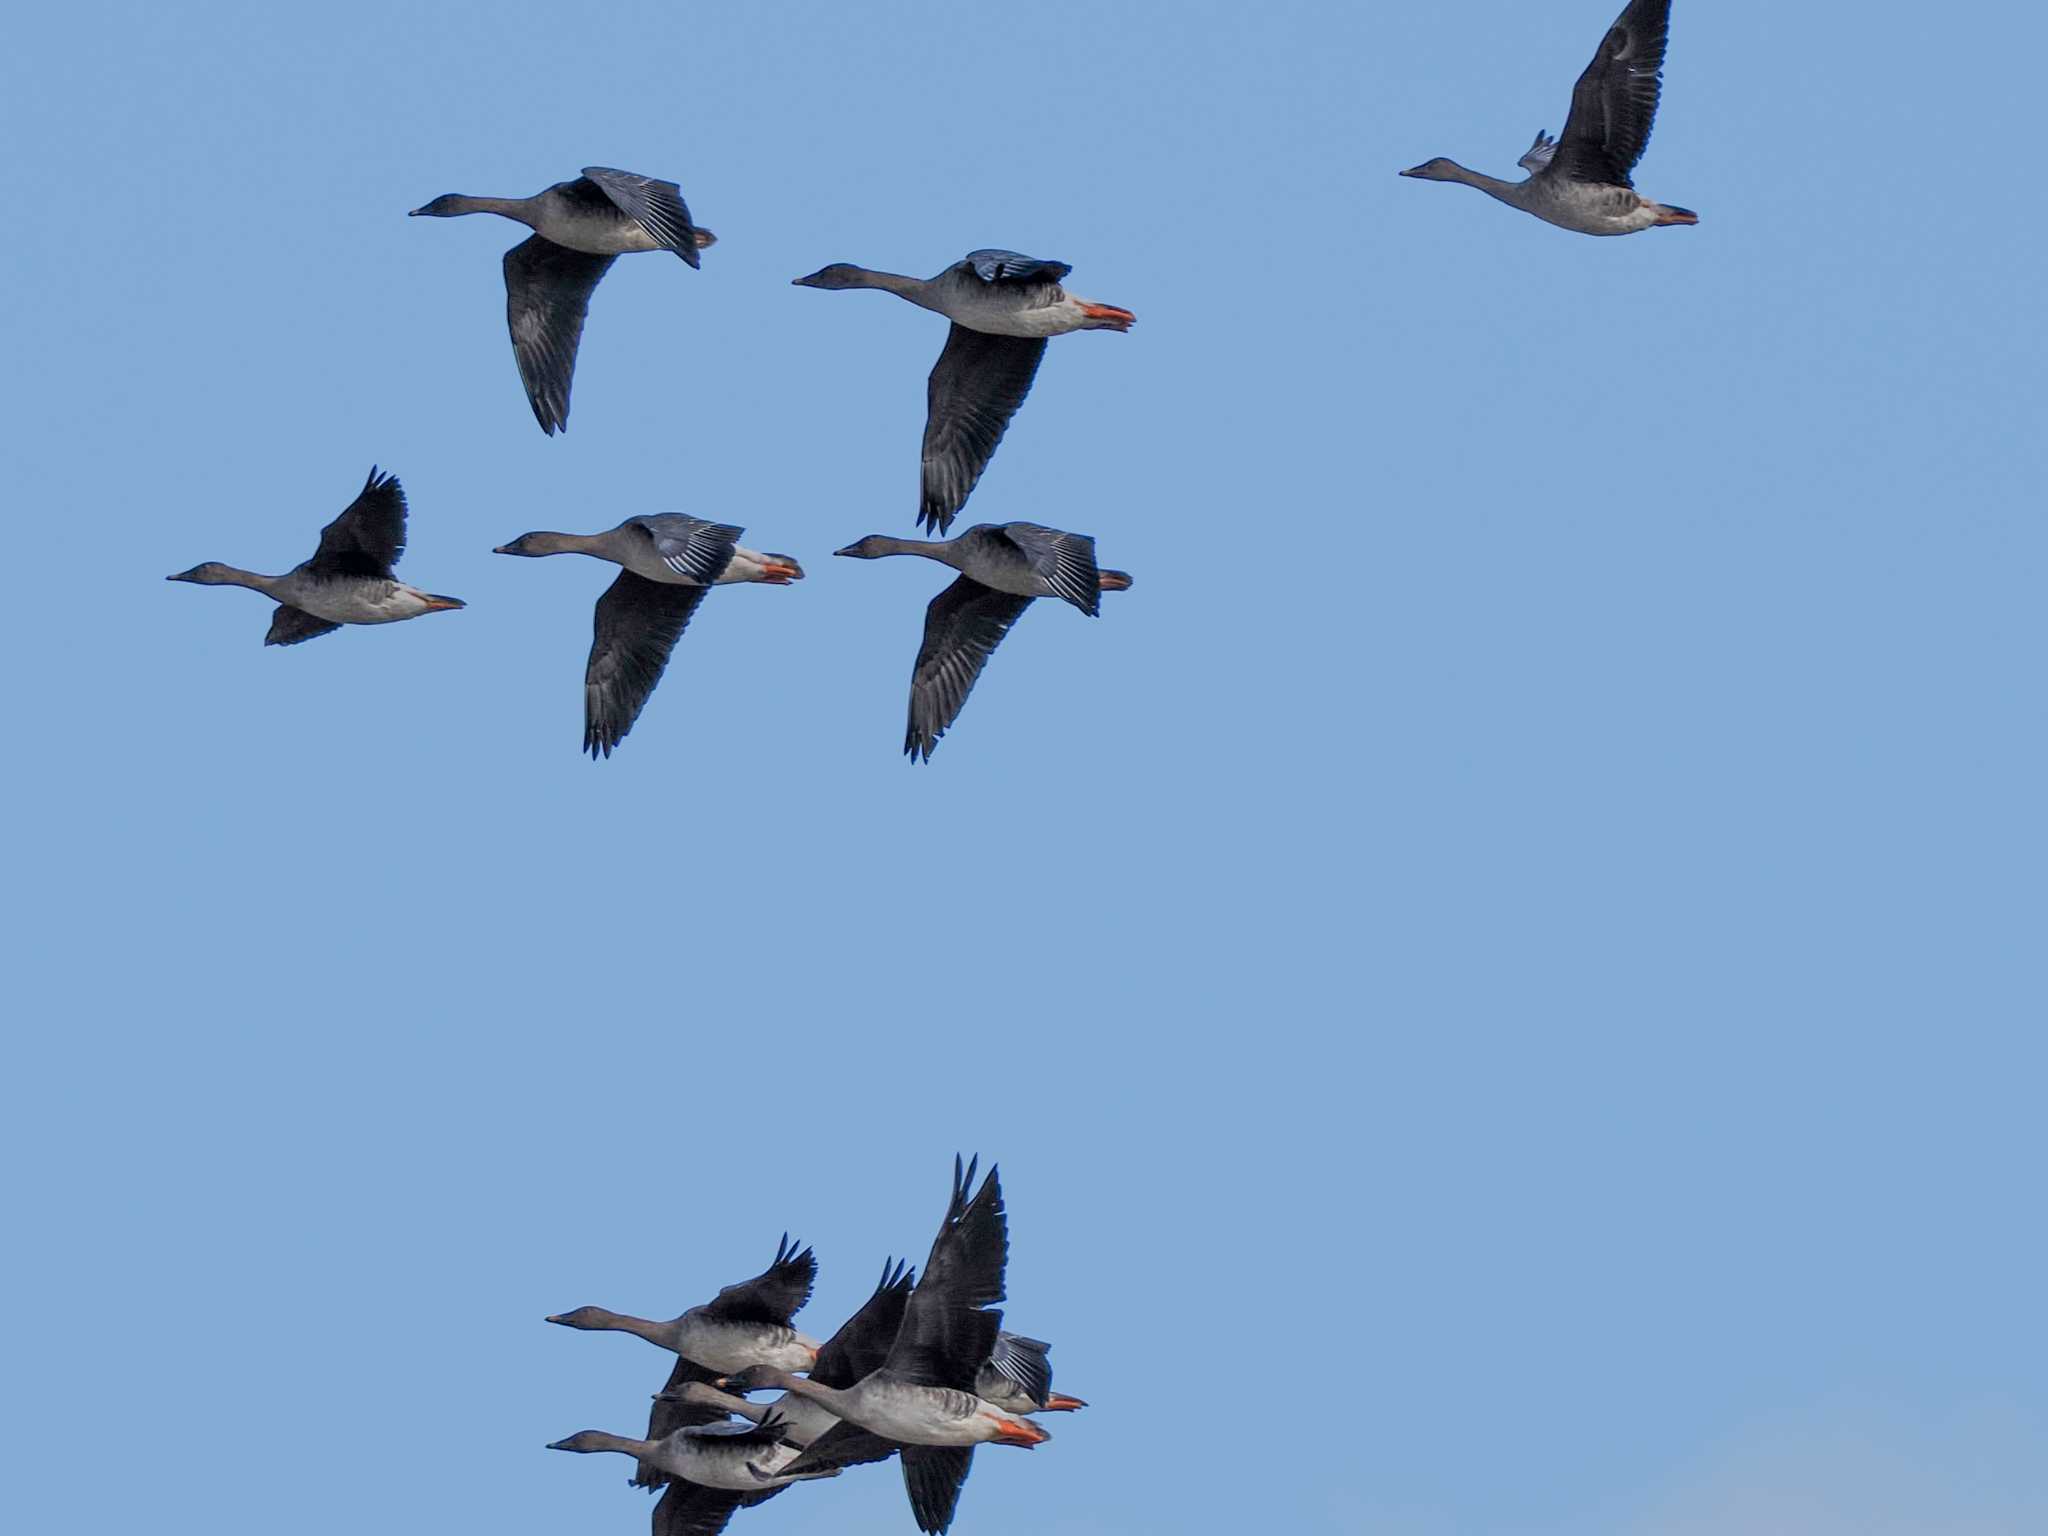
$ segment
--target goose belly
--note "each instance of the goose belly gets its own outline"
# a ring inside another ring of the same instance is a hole
[[[534,224],[535,231],[552,243],[584,254],[611,255],[658,250],[662,247],[638,223],[623,214],[607,215],[581,208],[567,211],[546,207]]]
[[[976,1412],[979,1403],[967,1394],[933,1389],[912,1388],[860,1394],[856,1409],[860,1426],[884,1437],[910,1444],[948,1446],[970,1446],[988,1439],[993,1426]]]
[[[816,1346],[791,1329],[767,1324],[733,1323],[699,1317],[684,1319],[676,1352],[698,1365],[729,1375],[755,1365],[767,1365],[790,1371],[805,1371],[814,1363]]]
[[[280,600],[330,623],[376,624],[412,618],[429,611],[426,594],[391,580],[341,583],[307,583],[278,594]]]
[[[663,1453],[657,1463],[663,1469],[694,1483],[715,1488],[746,1492],[759,1492],[763,1486],[746,1465],[750,1456],[761,1456],[759,1449],[728,1445],[693,1437],[684,1437],[679,1447],[672,1441],[663,1445]]]
[[[977,283],[973,288],[956,289],[943,312],[959,324],[981,333],[1026,338],[1043,338],[1083,329],[1088,321],[1078,302],[1056,287],[1036,290],[986,286]]]
[[[1657,223],[1655,211],[1632,189],[1568,183],[1563,193],[1526,204],[1527,210],[1545,221],[1579,233],[1594,235],[1620,235],[1647,229]]]

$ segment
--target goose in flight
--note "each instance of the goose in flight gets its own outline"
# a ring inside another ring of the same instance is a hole
[[[588,535],[533,531],[495,549],[494,553],[532,557],[578,552],[619,565],[622,571],[596,604],[593,642],[586,667],[584,748],[594,759],[610,754],[628,733],[659,680],[676,643],[711,586],[741,582],[785,585],[804,576],[802,568],[791,556],[759,552],[736,544],[744,530],[679,514],[633,516],[612,530]]]
[[[951,540],[924,542],[874,533],[834,553],[840,556],[869,559],[908,554],[938,561],[962,573],[928,605],[923,641],[913,669],[905,753],[914,761],[928,761],[936,743],[956,719],[987,660],[1020,615],[1036,597],[1059,597],[1092,617],[1098,615],[1100,592],[1129,590],[1133,579],[1126,573],[1097,567],[1093,538],[1025,522],[975,525]]]
[[[928,382],[928,417],[923,440],[919,526],[944,534],[970,494],[1031,387],[1049,337],[1079,330],[1104,329],[1127,332],[1136,319],[1132,311],[1071,296],[1062,285],[1070,265],[990,248],[974,252],[932,278],[922,279],[840,263],[793,281],[795,285],[824,289],[879,288],[949,317],[953,326]]]
[[[1464,183],[1556,226],[1591,235],[1623,235],[1658,226],[1698,224],[1696,213],[1647,199],[1635,190],[1630,177],[1648,142],[1659,99],[1671,0],[1632,0],[1604,37],[1598,52],[1577,81],[1563,131],[1555,140],[1543,131],[1519,164],[1531,173],[1520,182],[1503,181],[1438,157],[1399,174],[1407,177]]]
[[[591,294],[618,254],[667,250],[697,269],[700,250],[715,243],[716,236],[694,224],[676,183],[603,167],[586,167],[578,178],[553,185],[529,198],[501,198],[445,194],[412,211],[410,216],[451,217],[474,213],[495,213],[531,227],[536,234],[507,252],[503,261],[509,329],[521,378],[540,426],[548,435],[566,429],[576,354]]]
[[[281,576],[262,575],[217,562],[206,562],[166,579],[199,584],[242,586],[265,594],[278,602],[264,645],[293,645],[331,632],[344,624],[382,624],[464,607],[463,601],[422,591],[394,578],[393,569],[405,550],[407,507],[400,481],[373,468],[361,492],[343,512],[324,528],[314,555]]]
[[[781,1469],[798,1456],[799,1450],[786,1442],[781,1417],[770,1413],[758,1423],[711,1423],[681,1428],[662,1437],[643,1440],[590,1429],[549,1444],[548,1449],[582,1454],[614,1452],[636,1457],[643,1468],[655,1467],[666,1485],[652,1521],[653,1536],[717,1536],[737,1509],[760,1504],[795,1482],[839,1475],[837,1466],[787,1476]]]

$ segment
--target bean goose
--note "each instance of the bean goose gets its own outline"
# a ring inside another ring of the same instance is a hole
[[[978,524],[951,540],[923,542],[875,533],[835,552],[839,556],[867,559],[909,554],[946,564],[962,574],[928,605],[923,641],[913,669],[905,753],[914,761],[928,761],[937,742],[957,717],[989,656],[1030,603],[1040,596],[1061,598],[1092,617],[1099,613],[1099,593],[1129,589],[1133,579],[1125,572],[1097,568],[1093,538],[1022,521],[1000,525]]]
[[[1647,199],[1633,189],[1631,175],[1647,144],[1659,99],[1671,0],[1632,0],[1604,37],[1599,51],[1578,80],[1563,131],[1555,140],[1542,131],[1519,164],[1531,173],[1520,182],[1502,181],[1440,157],[1401,173],[1407,177],[1464,183],[1556,226],[1591,235],[1622,235],[1657,226],[1697,224],[1696,213]]]
[[[630,730],[663,673],[674,646],[712,585],[746,582],[786,585],[803,577],[802,567],[791,556],[758,552],[736,544],[743,530],[676,513],[631,517],[614,529],[590,535],[535,531],[496,548],[494,553],[532,557],[576,552],[618,564],[623,569],[595,606],[593,643],[586,666],[584,748],[593,758],[608,757]]]
[[[217,562],[206,562],[166,579],[208,585],[235,585],[259,591],[278,602],[264,645],[292,645],[330,633],[344,624],[382,624],[465,607],[460,599],[428,593],[397,580],[392,573],[406,546],[407,507],[400,481],[373,468],[361,492],[345,510],[323,529],[315,555],[280,576],[266,576]]]
[[[931,279],[922,279],[840,263],[793,281],[795,285],[824,289],[872,288],[892,292],[914,304],[944,314],[954,323],[928,382],[928,418],[923,441],[919,525],[944,534],[967,499],[1032,385],[1048,337],[1091,328],[1127,332],[1136,319],[1132,311],[1071,296],[1061,285],[1071,266],[995,249],[976,251]]]
[[[619,254],[667,250],[697,269],[700,250],[716,242],[713,233],[695,226],[676,183],[603,167],[586,167],[578,178],[558,183],[529,198],[502,198],[447,194],[411,211],[411,216],[452,217],[476,213],[497,214],[533,228],[534,235],[506,253],[503,261],[509,327],[519,372],[537,421],[548,435],[566,429],[575,359],[591,293]]]

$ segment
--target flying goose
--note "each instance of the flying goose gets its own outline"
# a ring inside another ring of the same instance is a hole
[[[1635,191],[1630,177],[1648,142],[1659,98],[1671,0],[1632,0],[1604,37],[1598,52],[1578,80],[1563,131],[1555,140],[1542,131],[1519,164],[1531,173],[1521,182],[1502,181],[1440,157],[1400,173],[1406,177],[1465,183],[1556,226],[1591,235],[1622,235],[1657,226],[1697,224],[1699,218],[1689,210],[1654,202]]]
[[[392,573],[405,548],[407,511],[400,481],[373,466],[361,492],[344,511],[323,529],[315,555],[280,576],[266,576],[216,562],[206,562],[165,579],[209,585],[235,585],[258,591],[278,601],[264,645],[293,645],[331,632],[344,624],[382,624],[464,607],[462,600],[424,592],[395,579]]]
[[[695,226],[677,184],[605,167],[586,167],[578,178],[553,185],[529,198],[501,198],[445,194],[412,211],[410,216],[451,217],[475,213],[495,213],[531,227],[536,234],[507,252],[503,262],[509,326],[520,375],[539,425],[548,435],[566,429],[575,357],[592,291],[619,254],[667,250],[697,269],[700,250],[716,242],[713,233]]]
[[[1098,615],[1100,592],[1128,590],[1133,580],[1127,573],[1097,568],[1093,538],[1026,522],[975,525],[951,540],[924,542],[874,533],[834,553],[864,560],[907,554],[935,560],[962,572],[959,578],[929,603],[922,644],[913,669],[905,753],[914,761],[928,761],[937,742],[957,717],[989,656],[1031,601],[1040,596],[1061,598],[1092,617]]]
[[[928,280],[840,263],[793,281],[795,285],[824,289],[878,288],[947,316],[954,323],[928,384],[928,418],[923,441],[919,525],[944,534],[968,497],[1029,390],[1049,337],[1088,328],[1127,331],[1136,319],[1132,311],[1071,296],[1060,284],[1072,269],[1067,263],[1030,258],[1008,250],[980,249]]]
[[[937,1536],[949,1528],[976,1444],[992,1443],[1030,1448],[1052,1437],[1032,1421],[981,1399],[973,1390],[980,1369],[995,1347],[1000,1327],[1007,1249],[1006,1217],[995,1167],[972,1196],[975,1164],[963,1168],[956,1157],[953,1192],[944,1221],[884,1364],[848,1389],[835,1389],[766,1365],[733,1374],[727,1385],[738,1392],[774,1386],[813,1399],[843,1420],[791,1460],[760,1467],[762,1473],[790,1477],[899,1452],[906,1488],[919,1530]]]
[[[586,666],[584,748],[593,758],[608,757],[633,725],[663,673],[673,648],[711,585],[747,582],[785,585],[804,576],[800,565],[791,556],[758,552],[736,544],[743,530],[676,513],[634,516],[607,532],[585,535],[533,531],[495,549],[500,554],[535,557],[566,553],[586,554],[622,566],[621,573],[596,604],[593,643]]]
[[[681,1428],[662,1437],[643,1440],[590,1429],[549,1444],[547,1448],[580,1454],[614,1452],[636,1457],[643,1468],[657,1468],[667,1486],[654,1511],[653,1536],[716,1536],[737,1509],[762,1503],[795,1482],[839,1475],[837,1466],[791,1475],[781,1470],[800,1453],[784,1440],[781,1416],[769,1412],[759,1423],[712,1423]]]

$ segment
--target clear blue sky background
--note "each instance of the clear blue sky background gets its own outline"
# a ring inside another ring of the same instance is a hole
[[[47,6],[15,18],[0,83],[12,162],[6,305],[13,1019],[5,1079],[8,1512],[21,1530],[638,1532],[625,1466],[542,1451],[579,1427],[634,1428],[666,1366],[646,1345],[542,1326],[580,1302],[665,1315],[762,1265],[785,1226],[818,1245],[821,1334],[862,1298],[887,1252],[924,1258],[956,1147],[1001,1159],[1012,1208],[1011,1321],[1055,1341],[1059,1384],[1094,1401],[1041,1451],[980,1456],[961,1532],[2015,1532],[2048,1529],[2048,1249],[2041,1223],[2048,656],[2035,69],[2048,36],[2033,6],[1836,8],[1681,0],[1645,191],[1701,212],[1700,227],[1596,242],[1394,172],[1438,153],[1501,173],[1562,112],[1616,0],[1390,5]],[[828,558],[863,532],[910,532],[925,383],[944,325],[884,296],[800,292],[788,280],[835,259],[924,273],[989,243],[1071,261],[1076,291],[1138,311],[1134,333],[1060,339],[968,513],[1088,530],[1138,584],[1093,622],[1046,604],[1025,618],[928,769],[898,757],[908,671],[936,568]],[[438,192],[528,194],[593,162],[673,177],[720,241],[697,274],[664,257],[622,260],[595,297],[566,438],[536,430],[509,357],[498,265],[513,225],[405,219]],[[714,594],[629,742],[605,765],[576,753],[596,563],[494,559],[507,537],[665,509],[729,520],[808,564],[806,583]],[[403,477],[414,515],[403,575],[469,610],[266,652],[262,600],[162,581],[203,558],[279,571],[302,557],[375,460]],[[743,1533],[910,1531],[896,1474],[870,1470],[742,1517]]]

